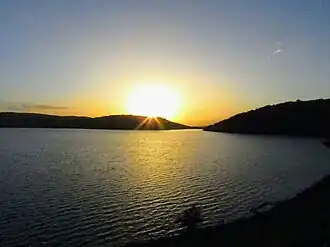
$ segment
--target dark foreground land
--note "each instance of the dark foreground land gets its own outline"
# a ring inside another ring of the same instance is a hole
[[[185,233],[181,235],[152,241],[147,243],[139,243],[127,245],[131,247],[170,246],[261,246],[269,247],[272,246],[280,247],[287,246],[330,246],[330,175],[323,179],[291,199],[277,203],[273,208],[266,212],[258,214],[249,218],[240,219],[232,223],[210,228],[200,229]]]

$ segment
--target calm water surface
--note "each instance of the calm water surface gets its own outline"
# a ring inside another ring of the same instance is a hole
[[[0,129],[0,246],[117,246],[132,240],[142,240],[179,232],[180,228],[173,223],[177,214],[192,203],[197,203],[201,206],[205,220],[204,226],[216,224],[222,220],[230,220],[247,214],[250,208],[263,202],[289,198],[330,172],[330,152],[317,140],[313,139],[235,135],[198,131],[111,131],[89,130],[17,129]]]

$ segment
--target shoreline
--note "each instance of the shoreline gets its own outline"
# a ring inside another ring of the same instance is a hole
[[[177,236],[166,237],[146,242],[138,242],[126,244],[125,247],[145,247],[158,246],[162,247],[177,246],[282,246],[330,246],[330,175],[328,175],[290,199],[278,202],[272,208],[265,212],[259,213],[247,218],[241,218],[229,223],[212,227],[200,228],[190,232],[185,232]]]
[[[316,139],[325,140],[329,139],[329,136],[321,135],[296,134],[288,133],[281,133],[261,132],[257,132],[239,131],[219,130],[212,130],[205,128],[201,129],[206,132],[220,133],[229,134],[240,135],[257,136],[261,136],[278,137],[282,137],[301,138],[307,138]]]

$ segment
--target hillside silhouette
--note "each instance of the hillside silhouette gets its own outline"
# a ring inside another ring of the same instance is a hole
[[[322,137],[330,137],[330,99],[319,99],[317,100],[288,102],[274,105],[270,105],[243,113],[238,114],[234,116],[207,127],[203,130],[210,131],[249,134],[263,134],[280,135],[299,136]]]
[[[150,118],[142,116],[126,115],[112,115],[108,116],[91,118],[89,117],[61,116],[50,115],[30,113],[23,113],[5,112],[0,114],[0,128],[66,128],[89,129],[110,129],[133,130],[137,129],[142,130],[159,130],[182,129],[186,129],[190,127],[164,119],[159,117],[155,118]]]

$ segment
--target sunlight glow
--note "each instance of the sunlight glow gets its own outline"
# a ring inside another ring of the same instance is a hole
[[[151,117],[163,117],[169,119],[176,117],[178,113],[180,105],[180,101],[178,95],[169,87],[162,85],[146,85],[135,89],[132,92],[128,99],[127,106],[128,113],[135,115],[139,115]]]

